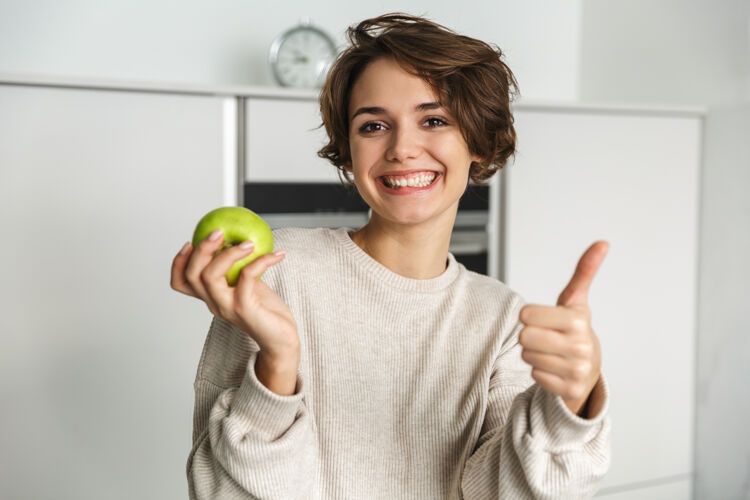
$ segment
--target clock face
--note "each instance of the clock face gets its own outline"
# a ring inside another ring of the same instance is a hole
[[[330,37],[318,29],[308,26],[302,26],[293,29],[280,36],[271,47],[270,61],[276,80],[283,86],[307,88],[319,88],[324,82],[328,69],[336,54],[336,49]]]

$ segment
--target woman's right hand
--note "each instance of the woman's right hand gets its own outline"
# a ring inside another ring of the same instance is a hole
[[[285,361],[299,363],[299,339],[296,323],[286,303],[259,278],[266,269],[282,261],[285,256],[283,251],[263,255],[243,268],[236,286],[230,288],[224,275],[236,261],[249,255],[254,249],[241,249],[239,245],[230,247],[214,257],[214,253],[221,247],[223,235],[220,231],[212,234],[216,239],[207,238],[194,249],[189,243],[175,257],[172,264],[170,287],[177,291],[204,301],[211,313],[225,319],[251,336],[258,344],[267,361],[272,360],[278,365]]]

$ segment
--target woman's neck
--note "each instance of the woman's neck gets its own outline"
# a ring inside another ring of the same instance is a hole
[[[369,222],[359,230],[351,234],[351,240],[375,260],[396,274],[413,279],[430,279],[441,275],[446,269],[451,235],[455,214],[449,224],[445,223],[428,225],[395,225],[378,217],[374,213]]]

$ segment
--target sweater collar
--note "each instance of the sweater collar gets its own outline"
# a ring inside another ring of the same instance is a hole
[[[342,227],[331,231],[333,236],[360,267],[385,285],[407,291],[422,292],[430,292],[442,290],[451,285],[459,275],[460,265],[452,253],[448,252],[448,265],[444,272],[436,277],[428,279],[417,279],[405,277],[392,271],[374,259],[357,245],[351,238],[349,233],[354,232],[354,228]]]

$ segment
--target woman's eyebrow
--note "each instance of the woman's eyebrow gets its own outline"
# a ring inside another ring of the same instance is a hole
[[[384,108],[376,106],[370,107],[360,107],[351,117],[350,121],[360,114],[383,114],[387,111]],[[441,104],[437,102],[427,102],[418,105],[414,108],[416,112],[422,111],[442,108]]]

